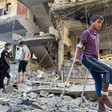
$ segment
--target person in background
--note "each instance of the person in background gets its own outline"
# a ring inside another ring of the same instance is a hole
[[[22,48],[22,52],[21,53],[19,66],[18,70],[19,74],[19,78],[17,83],[25,82],[26,71],[26,67],[28,63],[29,59],[30,61],[31,56],[30,52],[27,46],[26,46],[24,41],[22,41],[21,40],[20,45]],[[23,78],[21,81],[21,74],[23,71]]]
[[[5,45],[5,49],[2,51],[1,56],[1,61],[2,73],[0,81],[0,88],[4,88],[4,78],[7,77],[8,78],[7,83],[8,86],[10,82],[10,78],[11,78],[9,74],[10,72],[10,65],[8,59],[8,50],[10,50],[11,44],[10,43],[6,43]]]

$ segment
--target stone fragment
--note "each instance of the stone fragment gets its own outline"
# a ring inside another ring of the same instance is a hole
[[[4,98],[0,98],[0,104],[3,105],[5,104],[6,106],[10,100],[11,99]]]
[[[54,94],[49,94],[48,96],[49,98],[54,97]]]
[[[57,87],[64,88],[65,86],[65,84],[63,83],[59,83],[58,82]]]
[[[40,90],[42,91],[40,91],[40,96],[44,97],[48,97],[48,95],[49,93],[45,91]]]
[[[68,101],[72,101],[70,100],[74,99],[69,96],[63,96],[64,100]]]
[[[32,106],[32,107],[43,110],[43,107],[41,106],[37,103],[33,103]]]
[[[36,98],[37,96],[37,94],[32,92],[31,93],[27,95],[31,98]]]

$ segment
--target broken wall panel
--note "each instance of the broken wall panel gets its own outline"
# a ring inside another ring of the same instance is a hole
[[[27,7],[18,1],[17,2],[17,14],[20,15],[22,16],[20,17],[26,18],[27,16]]]
[[[45,68],[49,68],[54,66],[53,62],[52,61],[49,56],[49,55],[46,50],[44,46],[36,46],[28,48],[32,51],[30,52],[33,52],[37,58],[38,61],[41,66]]]

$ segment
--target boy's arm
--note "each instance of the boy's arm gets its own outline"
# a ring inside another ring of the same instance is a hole
[[[10,68],[10,65],[8,61],[6,55],[4,58],[5,61],[8,65]]]
[[[28,55],[28,59],[29,61],[31,57],[31,53],[29,51]]]
[[[26,56],[26,52],[27,51],[23,50],[24,61],[26,61],[25,56]]]
[[[80,65],[81,63],[80,56],[81,52],[81,48],[77,48],[76,58],[75,63],[76,65]],[[84,45],[84,42],[80,42],[80,44]]]

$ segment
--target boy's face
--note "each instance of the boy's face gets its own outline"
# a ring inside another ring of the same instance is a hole
[[[23,47],[24,45],[25,44],[21,44],[20,47]]]
[[[5,49],[10,50],[10,47],[12,46],[9,45],[5,47],[7,48]]]
[[[99,19],[98,18],[95,22],[91,22],[92,26],[93,27],[97,30],[99,30],[101,27],[103,23],[103,20]]]

